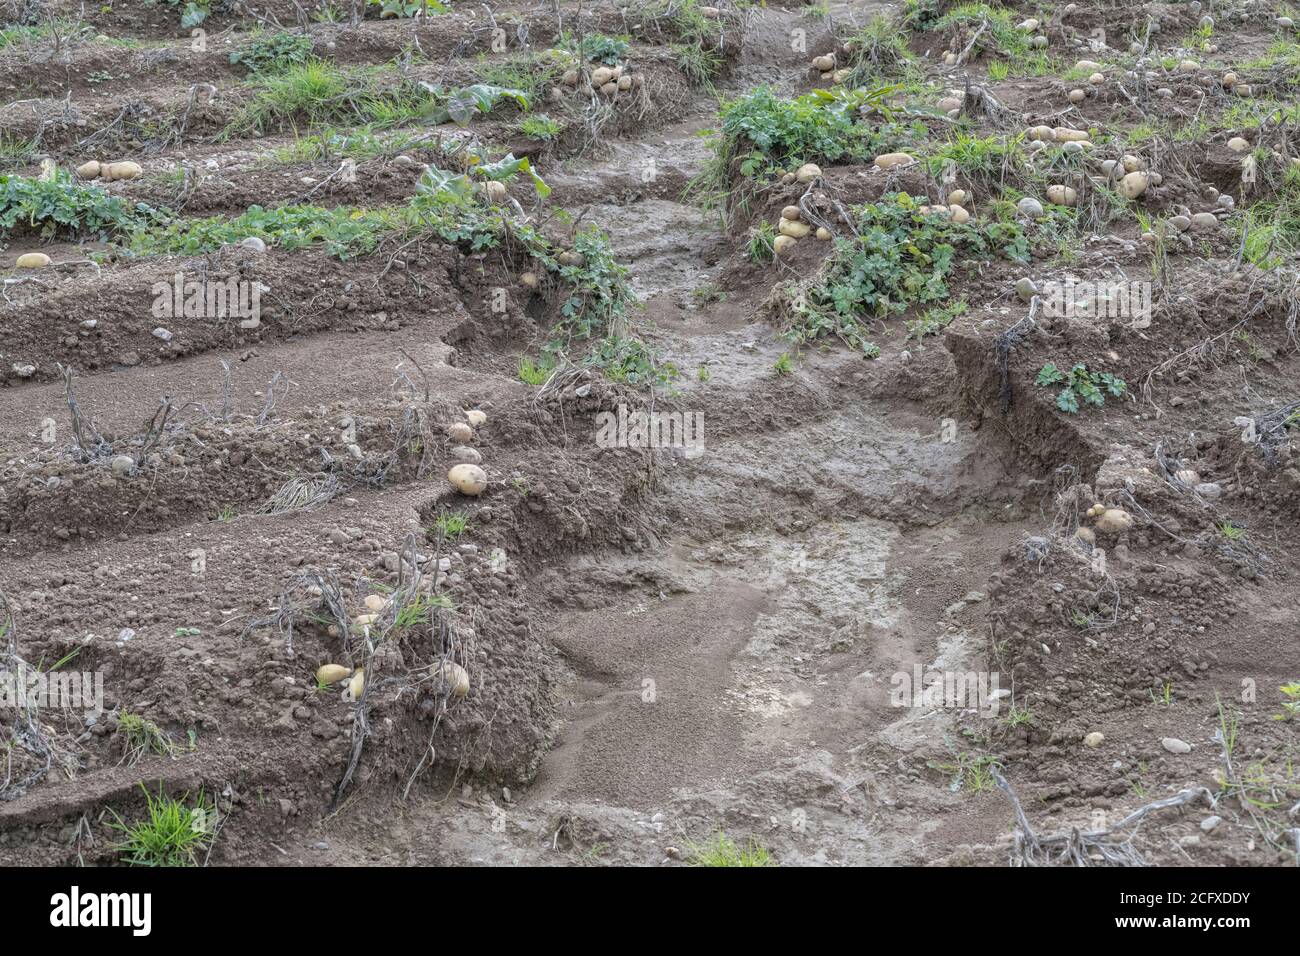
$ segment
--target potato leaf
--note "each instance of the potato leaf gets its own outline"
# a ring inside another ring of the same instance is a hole
[[[515,158],[513,154],[509,154],[498,162],[477,167],[480,173],[487,179],[499,181],[507,181],[513,178],[521,172],[527,174],[532,181],[538,197],[544,199],[551,193],[551,189],[544,181],[532,166],[527,157]]]

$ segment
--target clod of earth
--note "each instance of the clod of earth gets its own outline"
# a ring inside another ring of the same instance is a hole
[[[472,427],[477,428],[483,426],[487,421],[487,414],[483,411],[479,409],[470,409],[465,412],[466,418],[468,422]]]
[[[1094,731],[1087,734],[1083,739],[1083,743],[1090,748],[1098,748],[1104,741],[1104,735],[1100,732]]]

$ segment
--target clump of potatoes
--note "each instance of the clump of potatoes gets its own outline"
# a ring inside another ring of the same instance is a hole
[[[467,447],[474,437],[474,429],[483,427],[487,421],[487,413],[480,409],[470,409],[465,412],[466,422],[453,422],[446,427],[445,431],[453,445],[450,456],[459,462],[450,468],[447,475],[448,480],[458,491],[468,496],[479,496],[487,489],[487,474],[481,466],[482,456],[476,449]]]
[[[1099,503],[1092,505],[1087,514],[1094,519],[1094,527],[1096,531],[1108,534],[1120,534],[1130,529],[1134,523],[1132,515],[1123,509],[1115,508],[1109,508]]]
[[[1042,125],[1027,128],[1024,135],[1031,143],[1040,142],[1045,144],[1075,142],[1091,145],[1090,133],[1085,130],[1077,130],[1065,127],[1051,127]]]
[[[137,163],[131,161],[103,162],[96,160],[91,160],[79,166],[76,171],[79,178],[87,180],[99,178],[111,181],[116,180],[128,180],[137,178],[142,175],[142,167]]]
[[[965,189],[958,188],[949,191],[946,197],[946,207],[934,207],[937,212],[945,210],[954,223],[963,224],[969,222],[973,215],[969,210],[973,200],[971,193]]]
[[[782,209],[777,225],[777,235],[773,243],[773,249],[778,257],[787,256],[793,251],[799,240],[814,235],[818,240],[827,241],[833,237],[830,231],[823,227],[819,227],[814,231],[812,225],[803,221],[800,208],[796,205],[788,205]]]
[[[604,97],[614,97],[617,93],[639,88],[643,85],[643,77],[639,74],[632,74],[621,64],[613,66],[600,66],[591,71],[588,77],[590,89],[598,92]],[[573,69],[566,72],[561,79],[561,84],[577,89],[581,80],[581,70]]]
[[[972,202],[972,194],[966,189],[957,188],[949,191],[946,197],[946,204],[931,204],[921,205],[918,210],[922,215],[937,214],[946,216],[960,225],[969,222],[972,216],[968,208]]]
[[[822,74],[823,78],[830,78],[826,75],[830,73],[836,68],[836,59],[834,54],[826,54],[812,58],[812,67]]]

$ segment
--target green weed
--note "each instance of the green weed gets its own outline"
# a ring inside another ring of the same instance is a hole
[[[688,861],[692,866],[709,867],[767,867],[776,865],[769,851],[751,838],[743,845],[738,845],[734,840],[719,832],[705,844],[687,843]]]
[[[113,847],[127,865],[151,867],[187,867],[197,865],[199,853],[209,847],[215,834],[209,821],[215,819],[215,804],[200,791],[192,804],[188,792],[175,799],[165,795],[160,781],[157,795],[152,794],[141,784],[147,798],[147,819],[129,825],[115,812],[108,826],[124,835]]]
[[[1056,405],[1059,410],[1073,414],[1080,410],[1080,400],[1090,406],[1103,407],[1107,395],[1118,398],[1123,397],[1127,391],[1126,382],[1108,372],[1090,372],[1084,363],[1075,363],[1068,373],[1063,372],[1052,362],[1048,362],[1040,369],[1034,383],[1041,387],[1063,386],[1056,399]]]

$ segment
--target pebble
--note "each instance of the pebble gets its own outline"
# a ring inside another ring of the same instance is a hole
[[[1167,737],[1161,739],[1161,746],[1167,751],[1174,754],[1184,754],[1188,753],[1192,750],[1192,746],[1186,742],[1177,738]]]
[[[113,458],[111,462],[111,469],[114,474],[120,477],[126,477],[130,475],[134,468],[135,464],[134,459],[127,455],[118,455]]]
[[[1222,821],[1221,816],[1213,815],[1204,819],[1200,824],[1200,829],[1205,832],[1210,832],[1217,828]]]
[[[153,329],[151,334],[157,338],[164,342],[170,342],[174,334],[167,329],[160,327]]]
[[[1103,734],[1096,731],[1092,731],[1083,738],[1083,743],[1090,748],[1097,748],[1102,744],[1105,738]]]

